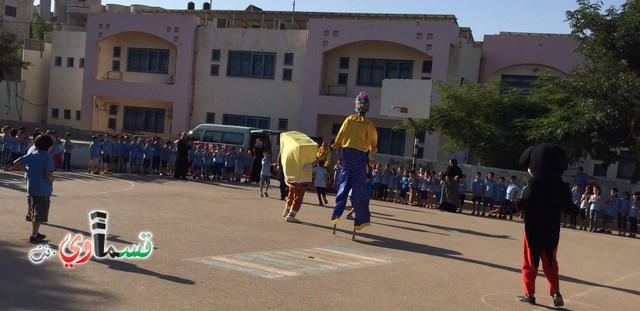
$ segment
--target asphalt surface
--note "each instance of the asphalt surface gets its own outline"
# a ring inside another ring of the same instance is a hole
[[[544,277],[540,272],[537,284],[537,306],[518,302],[515,297],[523,292],[520,273],[523,224],[518,220],[511,221],[449,213],[378,201],[371,201],[372,225],[357,234],[356,241],[351,240],[351,222],[343,218],[333,236],[330,220],[331,208],[318,206],[315,193],[308,192],[298,217],[302,224],[286,223],[281,216],[284,204],[274,186],[267,197],[260,197],[257,186],[237,183],[178,181],[168,177],[123,175],[101,176],[78,172],[56,172],[49,223],[39,230],[47,236],[49,250],[57,255],[44,256],[29,242],[30,224],[26,222],[25,182],[22,173],[0,171],[0,310],[11,310],[366,310],[539,310],[554,309]],[[563,228],[558,255],[565,310],[640,310],[640,240]],[[122,251],[142,242],[140,232],[152,232],[153,252],[146,258],[95,258],[83,263],[77,263],[86,252],[80,252],[73,268],[66,268],[59,252],[69,255],[76,253],[67,245],[59,248],[64,239],[79,234],[82,241],[76,244],[81,249],[85,240],[92,241],[89,213],[96,210],[108,211],[108,245]],[[42,259],[40,264],[32,264],[31,259]]]

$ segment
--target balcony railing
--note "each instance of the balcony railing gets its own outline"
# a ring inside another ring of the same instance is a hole
[[[101,78],[107,80],[117,80],[121,81],[122,79],[122,72],[118,71],[109,71],[105,73]]]
[[[348,90],[346,85],[329,85],[327,87],[325,95],[338,96],[347,96],[347,92]]]

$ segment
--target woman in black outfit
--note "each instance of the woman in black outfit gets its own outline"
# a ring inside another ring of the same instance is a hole
[[[261,138],[257,138],[253,147],[252,150],[254,154],[254,158],[252,166],[251,175],[251,182],[260,183],[260,175],[262,167],[263,152],[264,152],[263,142]]]
[[[177,148],[177,153],[175,165],[175,169],[174,178],[177,179],[186,179],[188,168],[188,152],[191,147],[192,142],[187,138],[187,132],[182,132],[180,139],[176,142]]]

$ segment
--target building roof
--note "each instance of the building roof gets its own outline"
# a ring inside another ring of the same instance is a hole
[[[228,20],[228,28],[274,28],[275,22],[286,22],[288,26],[287,29],[307,29],[307,24],[310,19],[344,19],[367,20],[421,21],[449,21],[457,24],[457,19],[455,15],[441,14],[396,14],[374,13],[344,13],[322,12],[303,12],[281,11],[243,10],[168,10],[159,8],[147,7],[137,7],[134,13],[145,14],[194,14],[199,16],[203,22],[203,24],[207,24],[214,19],[220,20],[221,19]]]

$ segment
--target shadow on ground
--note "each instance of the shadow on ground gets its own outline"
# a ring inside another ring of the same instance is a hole
[[[444,258],[462,262],[515,273],[519,275],[522,272],[520,268],[511,267],[489,262],[466,257],[462,256],[462,253],[454,250],[442,248],[386,237],[361,232],[357,232],[355,242],[366,245],[416,253]],[[597,287],[626,293],[640,296],[640,291],[608,285],[601,284],[564,275],[560,275],[560,281],[567,282],[593,287]],[[303,223],[306,225],[325,229],[331,231],[333,227],[309,223]],[[351,231],[340,229],[335,230],[350,235]],[[539,277],[540,281],[544,283],[544,276],[540,272]],[[358,240],[358,238],[366,238],[372,241]],[[491,236],[487,236],[489,239]]]
[[[105,309],[114,303],[112,295],[74,281],[69,271],[65,271],[61,263],[59,266],[51,263],[44,263],[40,265],[33,265],[28,258],[28,252],[36,246],[24,243],[29,246],[11,244],[5,241],[0,241],[0,297],[0,309],[7,310],[21,309],[26,310],[84,310],[81,306],[86,306],[85,302],[89,302],[98,309]]]

